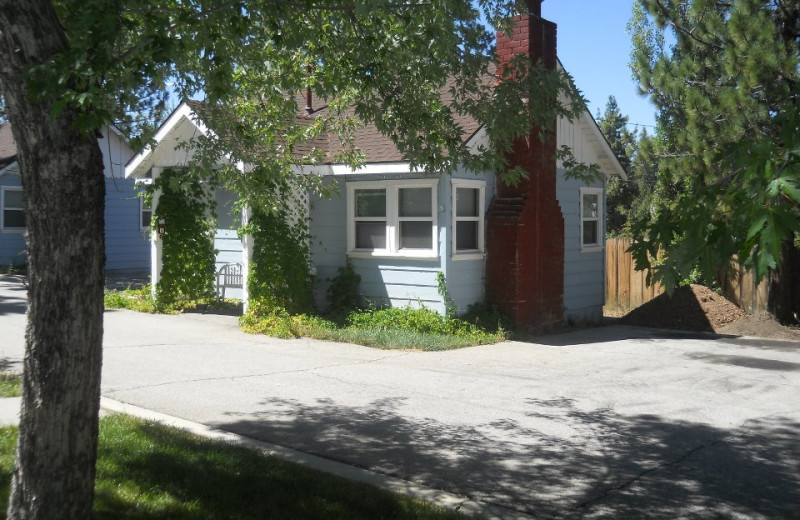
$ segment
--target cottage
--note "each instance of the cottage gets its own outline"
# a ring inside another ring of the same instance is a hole
[[[108,126],[97,141],[103,154],[106,192],[105,205],[105,266],[107,270],[149,270],[149,209],[142,206],[134,179],[126,179],[123,174],[125,164],[133,154],[126,140],[116,128]],[[0,125],[0,266],[19,265],[26,263],[25,244],[25,219],[22,204],[23,191],[16,149],[10,124]]]
[[[356,170],[334,163],[305,167],[305,173],[321,175],[338,189],[338,195],[330,198],[309,197],[308,206],[312,264],[316,275],[315,298],[322,307],[329,280],[349,261],[361,278],[360,291],[367,300],[394,306],[423,305],[443,313],[446,307],[438,286],[441,272],[454,305],[462,312],[474,303],[489,299],[512,317],[518,326],[546,326],[566,320],[593,321],[601,319],[604,300],[604,261],[605,181],[612,175],[626,175],[588,110],[575,121],[552,121],[555,138],[543,144],[534,138],[515,147],[508,160],[526,169],[530,177],[514,189],[501,183],[494,172],[474,172],[460,169],[451,175],[431,175],[411,169],[391,141],[369,125],[356,134],[356,144],[366,156],[366,165]],[[211,131],[198,116],[197,105],[190,101],[179,106],[156,133],[155,145],[133,158],[126,168],[126,177],[157,176],[162,170],[189,162],[191,150],[183,145],[199,133],[207,136]],[[518,29],[512,36],[498,35],[498,51],[503,61],[517,52],[524,52],[551,67],[558,67],[555,44],[555,25],[534,14],[515,18]],[[599,165],[605,177],[591,184],[566,179],[563,165],[555,163],[556,147],[569,146],[578,161]],[[218,266],[231,261],[248,264],[248,238],[236,239],[229,217],[217,229]],[[475,121],[461,121],[465,142],[472,147],[487,142],[485,132]],[[152,279],[158,280],[160,262],[158,239],[154,237]],[[222,206],[231,204],[230,196],[217,192],[218,214],[228,215]],[[309,118],[327,108],[308,107]]]

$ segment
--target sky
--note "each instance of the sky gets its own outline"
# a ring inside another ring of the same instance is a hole
[[[631,43],[626,27],[631,16],[633,0],[547,0],[542,3],[542,17],[557,24],[558,55],[564,67],[573,77],[577,86],[588,100],[591,114],[596,117],[598,109],[603,113],[609,95],[615,95],[621,114],[629,116],[629,122],[633,124],[654,125],[655,107],[644,97],[639,95],[628,65],[630,59]]]

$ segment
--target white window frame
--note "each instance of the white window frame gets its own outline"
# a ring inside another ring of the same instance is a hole
[[[452,253],[451,255],[454,260],[462,260],[483,259],[485,252],[485,181],[479,180],[455,178],[451,180],[452,192],[451,211],[452,215],[451,232],[452,238],[451,243]],[[458,251],[456,247],[457,235],[456,230],[458,221],[478,221],[478,249]],[[456,200],[457,192],[457,188],[479,189],[478,212],[478,217],[458,217],[457,212]]]
[[[23,233],[26,231],[26,227],[7,227],[5,223],[6,199],[6,193],[11,191],[23,193],[22,187],[12,186],[3,186],[0,192],[0,231],[4,233]],[[24,207],[18,208],[14,207],[10,210],[20,210],[24,213]]]
[[[143,218],[142,220],[143,214],[147,211],[149,211],[151,216],[151,224],[153,216],[152,204],[155,200],[155,196],[151,201],[151,207],[146,209],[144,202],[144,197],[138,195],[139,201],[139,225],[140,231],[151,231],[151,226],[142,226]],[[152,170],[148,170],[148,174],[152,176],[145,178],[139,178],[134,181],[137,186],[145,186],[153,184],[152,174]]]
[[[438,258],[438,179],[410,179],[406,180],[386,180],[347,182],[347,253],[349,257],[360,258],[390,257],[397,258]],[[386,248],[373,250],[363,249],[356,249],[355,244],[356,237],[355,200],[355,191],[361,189],[386,189]],[[399,192],[400,188],[431,188],[431,217],[399,217]],[[427,221],[431,221],[432,248],[428,249],[400,249],[400,221]]]
[[[603,223],[604,219],[603,206],[603,189],[600,188],[580,187],[579,214],[580,236],[580,248],[581,252],[594,252],[603,250],[603,240],[604,234]],[[597,219],[584,218],[584,195],[596,195],[598,202]],[[584,221],[597,221],[597,238],[598,242],[594,244],[584,244]]]

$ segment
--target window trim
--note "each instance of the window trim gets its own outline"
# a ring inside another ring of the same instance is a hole
[[[0,232],[7,233],[24,233],[27,228],[26,226],[20,227],[7,227],[5,223],[6,199],[6,193],[10,191],[23,193],[23,188],[16,186],[3,186],[0,190]],[[24,204],[23,207],[18,208],[14,207],[9,210],[13,211],[22,211],[24,216]]]
[[[138,219],[140,231],[150,231],[151,227],[142,225],[143,220],[142,217],[144,212],[149,210],[151,217],[151,223],[153,218],[152,199],[150,208],[145,208],[144,203],[144,196],[137,194],[139,201],[139,208]],[[144,186],[144,187],[153,184],[153,180],[152,177],[139,178],[135,179],[135,186],[138,188]],[[152,170],[147,171],[151,174]]]
[[[603,222],[604,222],[603,193],[603,188],[580,187],[579,212],[580,242],[580,248],[581,252],[596,252],[604,249],[603,239],[604,235]],[[584,195],[596,195],[598,202],[598,215],[596,219],[584,218],[583,214],[584,204]],[[594,244],[584,244],[584,221],[597,221],[597,236],[598,242]]]
[[[485,255],[485,190],[486,182],[482,180],[452,178],[451,183],[451,256],[453,260],[461,260],[482,259]],[[478,249],[458,251],[456,246],[457,234],[456,230],[458,221],[478,221]],[[457,188],[479,189],[479,204],[477,217],[457,217]]]
[[[438,219],[438,178],[425,179],[383,180],[347,182],[347,256],[355,258],[378,258],[382,257],[401,258],[439,258]],[[356,236],[355,227],[355,191],[361,189],[386,189],[386,217],[387,247],[383,249],[368,250],[355,248],[355,240]],[[431,188],[431,217],[399,217],[399,192],[400,188]],[[428,249],[400,249],[400,222],[415,219],[424,221],[431,220],[431,227],[432,247]]]

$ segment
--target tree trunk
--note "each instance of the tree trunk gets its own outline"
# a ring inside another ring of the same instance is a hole
[[[769,284],[768,311],[774,316],[776,320],[785,325],[800,325],[800,249],[794,245],[794,239],[783,241],[779,269],[771,273]]]
[[[8,518],[90,518],[93,500],[101,374],[104,242],[104,192],[103,163],[95,132],[85,133],[75,127],[76,111],[67,107],[56,116],[51,106],[55,100],[37,98],[24,81],[28,66],[44,63],[68,48],[62,27],[49,0],[0,0],[0,81],[17,146],[24,193],[29,271],[28,317],[20,432],[8,511]]]

